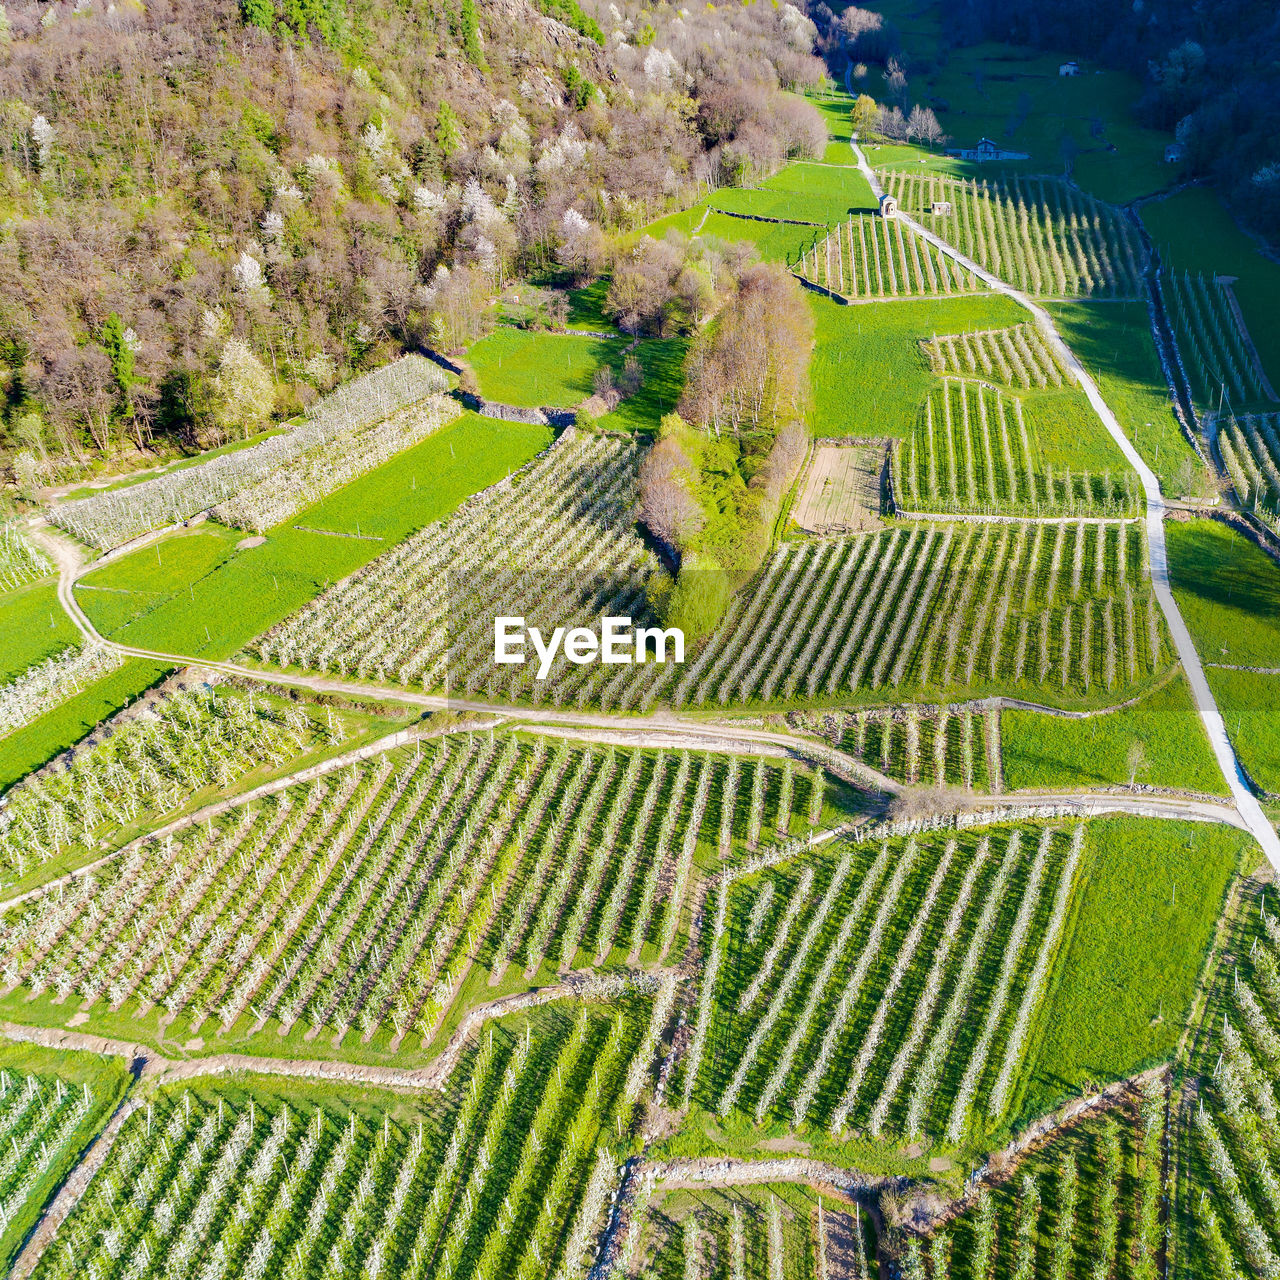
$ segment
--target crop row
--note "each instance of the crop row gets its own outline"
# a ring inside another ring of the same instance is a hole
[[[1218,445],[1223,462],[1241,503],[1255,511],[1274,525],[1280,528],[1280,414],[1218,418]]]
[[[940,375],[985,376],[1022,389],[1059,387],[1071,379],[1044,341],[1036,324],[1026,323],[1002,329],[984,330],[936,336],[921,344],[932,369]]]
[[[980,180],[949,177],[941,174],[887,170],[878,176],[907,212],[924,213],[936,202],[950,202],[951,212],[934,216],[931,229],[993,274],[1030,293],[1045,296],[1137,296],[1141,289],[1145,254],[1138,231],[1128,223],[1121,212],[1066,183],[1049,178],[1016,176]]]
[[[248,770],[289,761],[308,747],[321,730],[300,710],[291,705],[279,711],[248,697],[227,696],[209,692],[179,692],[156,701],[151,715],[122,718],[111,735],[79,751],[69,769],[34,775],[9,792],[1,819],[0,865],[19,877],[69,845],[91,846],[95,840],[146,815],[158,817],[180,807],[196,792],[210,784],[225,788]]]
[[[274,476],[291,476],[295,510],[321,496],[321,484],[342,483],[379,462],[375,436],[360,438],[358,434],[406,408],[444,392],[448,383],[442,371],[424,357],[411,355],[349,383],[314,405],[303,424],[249,447],[221,454],[196,465],[173,469],[150,480],[54,505],[52,520],[85,543],[106,550],[150,530],[182,520],[229,500],[260,483],[270,487]],[[439,424],[446,407],[441,403],[425,418],[412,421]],[[362,458],[368,441],[375,441],[366,466]],[[316,451],[324,461],[314,466],[305,459]]]
[[[753,590],[740,594],[702,652],[679,668],[654,668],[640,705],[666,695],[677,705],[727,704],[748,700],[828,699],[862,689],[967,690],[994,684],[1045,685],[1076,691],[1123,688],[1160,669],[1164,662],[1159,614],[1146,579],[1145,543],[1137,523],[983,524],[905,528],[841,540],[784,544],[766,564]]]
[[[36,1275],[44,1280],[90,1275],[106,1280],[196,1276],[296,1280],[351,1276],[380,1280],[468,1275],[472,1280],[576,1274],[607,1203],[617,1161],[607,1146],[627,1134],[671,1000],[664,990],[651,1002],[632,998],[615,1012],[582,1006],[577,1017],[514,1036],[504,1028],[489,1032],[449,1080],[450,1111],[406,1125],[391,1107],[348,1112],[219,1092],[162,1090],[130,1116],[86,1193],[44,1253]]]
[[[1043,471],[1038,468],[1039,448],[1025,415],[1022,401],[980,381],[946,378],[926,398],[910,440],[895,447],[892,459],[896,502],[906,511],[973,512],[1042,516],[1135,514],[1140,506],[1132,472],[1125,470],[1121,475]]]
[[[904,783],[1000,790],[1002,777],[999,703],[993,703],[976,708],[970,704],[929,706],[910,703],[900,707],[857,710],[853,712],[794,713],[792,721],[819,732],[847,754]]]
[[[1260,920],[1237,959],[1224,968],[1222,1004],[1213,1025],[1207,1060],[1214,1065],[1191,1107],[1192,1156],[1203,1173],[1195,1181],[1202,1191],[1193,1205],[1204,1263],[1202,1274],[1218,1278],[1243,1274],[1272,1278],[1280,1275],[1280,1247],[1275,1228],[1280,1218],[1280,1156],[1275,1139],[1280,1118],[1275,1097],[1280,1086],[1280,923],[1262,904]]]
[[[82,647],[69,647],[32,666],[10,683],[0,687],[0,736],[12,732],[48,710],[57,703],[80,692],[81,688],[102,677],[123,663],[123,659],[116,650],[100,644],[92,644]]]
[[[979,283],[970,271],[953,263],[945,254],[907,229],[899,221],[872,215],[855,215],[802,254],[793,268],[809,282],[841,295],[858,298],[962,294],[973,291]]]
[[[780,1186],[702,1193],[688,1206],[681,1203],[687,1197],[677,1196],[678,1207],[673,1210],[668,1197],[660,1207],[645,1200],[630,1222],[631,1232],[618,1273],[625,1276],[642,1275],[660,1280],[692,1280],[713,1275],[728,1280],[772,1280],[811,1276],[819,1280],[869,1280],[868,1244],[873,1235],[871,1221],[859,1205],[834,1207],[807,1189]]]
[[[1161,272],[1161,292],[1195,400],[1202,409],[1221,408],[1220,400],[1234,401],[1236,405],[1265,398],[1262,375],[1239,327],[1224,286],[1212,279],[1175,272]]]
[[[8,590],[43,576],[51,572],[51,567],[46,557],[33,546],[14,521],[0,522],[0,590]]]
[[[965,1211],[929,1238],[907,1237],[901,1265],[902,1280],[948,1280],[951,1276],[983,1280],[1006,1277],[1022,1280],[1157,1280],[1165,1247],[1163,1154],[1164,1098],[1162,1082],[1156,1080],[1136,1101],[1114,1109],[1105,1119],[1058,1139],[995,1189],[982,1189]]]
[[[850,1128],[934,1135],[956,1144],[972,1129],[1004,1117],[1061,939],[1083,854],[1084,828],[1067,831],[1046,828],[964,840],[914,839],[872,851],[850,844],[822,863],[816,878],[794,863],[736,879],[709,945],[725,951],[725,964],[708,963],[718,975],[703,1052],[691,1058],[692,1094],[723,1117],[737,1108],[761,1123],[768,1117],[821,1124],[838,1136]],[[776,885],[755,941],[750,940],[753,906],[769,881]]]
[[[12,1219],[29,1200],[39,1179],[71,1149],[79,1126],[91,1109],[93,1098],[87,1085],[72,1087],[56,1076],[13,1075],[0,1069],[0,1230],[7,1230]]]
[[[821,814],[821,784],[810,774],[799,780],[791,763],[742,762],[719,756],[576,748],[504,737],[462,735],[344,769],[180,835],[139,843],[59,896],[43,895],[8,914],[0,938],[0,968],[6,985],[51,992],[58,1003],[78,995],[81,1009],[162,1006],[170,1020],[186,1016],[194,1033],[208,1017],[225,1032],[243,1018],[258,1029],[270,1018],[285,1032],[300,1023],[344,1035],[355,1026],[367,1041],[386,1023],[394,1045],[413,1028],[429,1041],[476,959],[484,959],[495,983],[513,962],[531,979],[545,963],[567,971],[581,950],[600,963],[617,947],[636,961],[647,941],[664,954],[675,938],[698,844],[757,846],[801,832],[807,825],[795,802]]]
[[[555,627],[596,626],[601,615],[644,617],[644,583],[655,562],[636,532],[636,449],[599,436],[563,440],[512,478],[486,491],[440,524],[430,526],[325,593],[256,641],[253,647],[267,661],[462,693],[564,702],[598,697],[604,684],[633,668],[574,664],[559,654],[547,679],[537,680],[538,661],[502,666],[494,663],[494,618],[517,615],[549,637]]]
[[[278,465],[212,508],[210,515],[228,526],[262,533],[359,476],[380,466],[397,454],[422,441],[462,411],[457,403],[435,394],[425,400],[402,409],[360,432],[344,431],[324,443]]]

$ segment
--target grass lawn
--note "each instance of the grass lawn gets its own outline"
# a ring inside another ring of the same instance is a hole
[[[817,436],[893,436],[905,438],[914,426],[919,406],[936,383],[918,343],[939,333],[955,333],[967,328],[1003,327],[1020,322],[1026,315],[1013,301],[997,296],[843,306],[823,297],[809,295],[816,322],[816,339],[811,366],[812,404],[809,417],[810,432]]]
[[[130,658],[120,667],[14,732],[0,739],[0,790],[5,789],[83,738],[101,722],[113,715],[139,694],[165,677],[171,668],[165,664]]]
[[[699,238],[713,237],[727,241],[747,241],[754,244],[762,260],[790,263],[798,259],[801,253],[810,249],[818,237],[827,234],[822,229],[787,224],[767,223],[733,217],[720,211],[711,211],[699,233]]]
[[[1280,676],[1207,668],[1207,676],[1238,756],[1257,786],[1272,795],[1280,795],[1280,723],[1277,718],[1277,709],[1280,705]]]
[[[1196,712],[1187,680],[1180,672],[1176,678],[1141,698],[1137,705],[1114,713],[1081,720],[1060,718],[1030,711],[1004,711],[1000,717],[1005,782],[1010,790],[1086,787],[1127,784],[1130,778],[1129,751],[1134,741],[1141,744],[1146,758],[1137,780],[1151,785],[1226,795],[1226,785]]]
[[[1232,875],[1250,841],[1248,835],[1226,826],[1121,818],[1096,819],[1088,824],[1081,885],[1076,891],[1068,928],[1037,1020],[1014,1106],[1015,1126],[1043,1113],[1087,1084],[1122,1078],[1171,1057],[1178,1043],[1200,971]]]
[[[568,304],[567,327],[571,329],[583,329],[599,331],[616,331],[616,326],[612,318],[605,314],[604,306],[610,282],[608,276],[602,276],[587,285],[567,290]]]
[[[450,513],[465,498],[517,469],[552,441],[549,429],[465,414],[431,437],[268,532],[265,544],[238,552],[202,572],[193,553],[172,569],[165,594],[141,592],[128,612],[106,591],[82,591],[78,598],[90,617],[117,640],[144,648],[214,659],[225,657],[321,592],[330,583],[350,573],[418,529]],[[94,573],[95,584],[130,589],[130,582],[147,581],[157,552],[151,546]],[[334,536],[308,531],[319,528],[355,534],[358,525],[360,537]],[[224,530],[215,536],[235,544],[243,535]],[[171,540],[160,543],[162,566]]]
[[[799,222],[830,225],[840,222],[859,207],[854,201],[837,195],[812,192],[806,193],[784,190],[748,188],[723,188],[711,194],[708,200],[709,207],[733,213],[755,215],[760,217],[788,219]],[[835,174],[846,172],[839,169],[831,168],[824,171]]]
[[[84,1052],[47,1049],[33,1045],[0,1042],[0,1068],[8,1072],[11,1081],[29,1074],[44,1077],[51,1090],[53,1076],[58,1076],[70,1089],[90,1088],[91,1105],[61,1151],[20,1199],[16,1197],[6,1203],[6,1222],[0,1236],[0,1272],[6,1275],[47,1203],[72,1170],[95,1135],[101,1130],[120,1102],[131,1078],[125,1059]]]
[[[683,388],[684,359],[688,348],[688,338],[673,338],[642,342],[636,351],[644,372],[644,382],[637,394],[621,402],[616,410],[601,419],[601,426],[615,430],[656,430],[662,415],[673,411]]]
[[[608,340],[589,337],[510,329],[500,329],[471,346],[467,358],[475,372],[483,396],[498,402],[525,407],[571,407],[592,394],[594,373],[604,364],[619,361],[624,339]]]
[[[857,210],[874,211],[879,207],[869,184],[861,172],[855,168],[834,168],[828,165],[809,162],[798,162],[788,165],[762,183],[762,188],[769,191],[793,193],[803,197],[818,197],[843,207],[846,212]],[[847,153],[852,160],[852,150],[847,148]]]
[[[0,594],[0,684],[8,683],[36,663],[70,646],[79,646],[80,633],[58,603],[56,580],[46,578]]]
[[[1142,218],[1160,251],[1164,265],[1176,269],[1238,277],[1233,286],[1254,342],[1273,385],[1280,385],[1280,309],[1275,302],[1280,293],[1280,265],[1259,253],[1253,241],[1237,226],[1218,196],[1211,189],[1196,187],[1143,207]]]
[[[1033,427],[1044,464],[1058,472],[1069,467],[1073,472],[1088,471],[1098,473],[1109,469],[1115,477],[1128,469],[1124,457],[1081,391],[1073,386],[1060,389],[1023,393],[1028,424]]]
[[[1165,495],[1200,495],[1206,491],[1210,478],[1207,470],[1196,457],[1173,414],[1170,399],[1149,326],[1145,303],[1137,302],[1077,301],[1045,303],[1067,344],[1093,374],[1107,402],[1144,459],[1158,477]]]
[[[1280,666],[1280,573],[1268,556],[1239,533],[1217,520],[1170,521],[1166,523],[1172,584],[1180,606],[1203,660],[1233,665],[1268,667]]]

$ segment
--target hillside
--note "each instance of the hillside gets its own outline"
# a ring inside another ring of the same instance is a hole
[[[572,0],[487,0],[437,7],[378,0],[289,3],[169,0],[150,5],[10,4],[0,67],[6,147],[0,237],[0,346],[8,373],[3,442],[7,459],[28,451],[27,479],[56,483],[124,450],[236,439],[296,410],[351,370],[378,364],[430,333],[474,337],[484,296],[514,272],[546,271],[570,232],[594,255],[605,232],[636,226],[706,183],[734,182],[821,147],[823,130],[814,110],[778,90],[817,79],[811,26],[791,5],[688,16],[607,10],[604,30]]]

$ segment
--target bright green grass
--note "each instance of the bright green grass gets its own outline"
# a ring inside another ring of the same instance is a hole
[[[766,190],[791,193],[803,197],[818,197],[832,201],[846,211],[861,210],[875,210],[878,206],[869,184],[861,172],[855,168],[840,168],[808,162],[798,162],[786,166],[760,185]]]
[[[733,213],[783,219],[809,224],[834,224],[842,221],[859,207],[851,201],[834,196],[815,193],[800,193],[782,190],[723,188],[711,194],[708,201],[711,208]],[[839,173],[843,171],[832,168],[828,172]]]
[[[663,414],[673,411],[683,388],[683,372],[688,339],[674,338],[642,342],[636,352],[644,371],[644,382],[637,394],[621,402],[616,410],[602,417],[601,424],[605,428],[624,431],[655,430]]]
[[[4,789],[82,739],[104,720],[113,715],[138,695],[162,679],[171,669],[165,664],[130,658],[120,667],[14,732],[0,739],[0,790]]]
[[[1142,218],[1161,253],[1163,264],[1173,269],[1238,277],[1232,286],[1263,364],[1273,385],[1280,386],[1280,309],[1275,302],[1280,293],[1280,264],[1263,256],[1250,238],[1237,226],[1216,192],[1199,186],[1143,207]]]
[[[568,304],[567,327],[571,329],[583,329],[608,332],[616,331],[616,326],[612,318],[605,314],[604,308],[609,285],[609,277],[603,276],[587,285],[567,290]]]
[[[1010,790],[1073,788],[1127,784],[1130,779],[1129,752],[1132,743],[1141,743],[1146,761],[1137,774],[1138,783],[1226,795],[1226,785],[1200,721],[1185,677],[1181,675],[1142,697],[1136,705],[1114,713],[1079,720],[1056,717],[1033,711],[1007,710],[1000,717],[1005,783]]]
[[[1046,302],[1064,340],[1099,383],[1101,393],[1146,462],[1157,475],[1166,496],[1200,495],[1210,480],[1208,471],[1195,455],[1172,412],[1168,391],[1150,330],[1145,303],[1138,302]]]
[[[68,1050],[52,1050],[29,1044],[0,1043],[0,1068],[7,1072],[11,1080],[30,1074],[48,1078],[57,1075],[69,1088],[78,1090],[87,1084],[91,1094],[91,1106],[56,1159],[34,1183],[16,1209],[7,1205],[11,1215],[0,1235],[0,1273],[7,1274],[48,1201],[72,1171],[88,1145],[120,1103],[131,1080],[128,1063],[122,1058]]]
[[[1280,676],[1211,668],[1206,670],[1209,682],[1238,756],[1256,785],[1272,795],[1280,795],[1280,719],[1276,716],[1280,703]],[[1275,665],[1280,666],[1280,654]]]
[[[1109,468],[1114,477],[1128,469],[1124,457],[1079,389],[1065,387],[1058,390],[1024,392],[1026,420],[1034,430],[1044,464],[1057,472],[1069,467],[1076,472],[1082,471],[1101,472]]]
[[[811,365],[813,401],[809,417],[810,431],[817,436],[906,436],[914,426],[919,406],[936,383],[918,343],[938,333],[955,333],[964,329],[1002,327],[1018,323],[1026,315],[1014,302],[998,296],[842,306],[823,297],[809,296],[816,322],[816,339]]]
[[[174,571],[166,597],[143,597],[128,621],[121,619],[118,604],[102,604],[110,592],[82,591],[79,600],[96,625],[99,608],[110,612],[113,639],[142,648],[214,659],[227,658],[248,641],[414,531],[447,515],[466,497],[508,475],[551,442],[549,428],[463,415],[428,439],[270,531],[264,544],[238,552],[207,574],[185,577]],[[102,585],[128,583],[156,553],[149,547],[102,570]],[[309,532],[296,526],[354,532],[358,521],[364,537],[355,538]]]
[[[58,602],[56,580],[45,579],[0,594],[0,684],[7,683],[36,663],[70,646],[79,646],[80,634]]]
[[[686,236],[692,235],[702,219],[707,207],[705,199],[688,208],[673,212],[645,225],[635,233],[635,240],[645,235],[660,241],[670,230],[675,230]]]
[[[932,150],[911,144],[889,143],[863,145],[863,150],[872,168],[907,169],[917,169],[952,176],[963,177],[972,176],[975,166],[946,155],[944,151]]]
[[[569,407],[592,395],[594,374],[602,365],[616,361],[624,344],[623,340],[603,340],[589,337],[509,329],[501,329],[472,345],[467,358],[476,375],[483,396],[497,402],[526,407]]]
[[[786,224],[768,223],[733,217],[720,211],[712,211],[708,215],[699,234],[699,238],[713,237],[728,241],[747,241],[754,244],[761,258],[767,261],[793,262],[805,251],[811,248],[819,236],[827,234],[823,229]]]
[[[1119,1079],[1172,1057],[1179,1041],[1197,981],[1231,877],[1250,841],[1246,834],[1225,826],[1117,817],[1088,823],[1082,885],[1075,893],[1071,919],[1036,1024],[1013,1110],[1015,1126],[1043,1113],[1088,1083]]]
[[[1166,522],[1171,578],[1177,600],[1203,660],[1230,665],[1280,667],[1280,571],[1272,560],[1241,534],[1219,521],[1196,520]]]

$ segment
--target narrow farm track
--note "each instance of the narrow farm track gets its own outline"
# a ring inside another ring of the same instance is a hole
[[[916,234],[974,273],[995,291],[1012,299],[1032,314],[1045,341],[1069,373],[1074,375],[1103,425],[1140,478],[1146,501],[1146,522],[1153,588],[1172,636],[1177,654],[1190,681],[1196,706],[1237,809],[1274,868],[1280,871],[1280,835],[1268,820],[1249,786],[1236,756],[1206,676],[1203,664],[1171,590],[1164,522],[1166,506],[1158,480],[1127,437],[1088,370],[1061,337],[1049,312],[1025,293],[997,277],[900,210],[896,215]],[[857,165],[878,199],[885,193],[860,146],[852,143]]]

